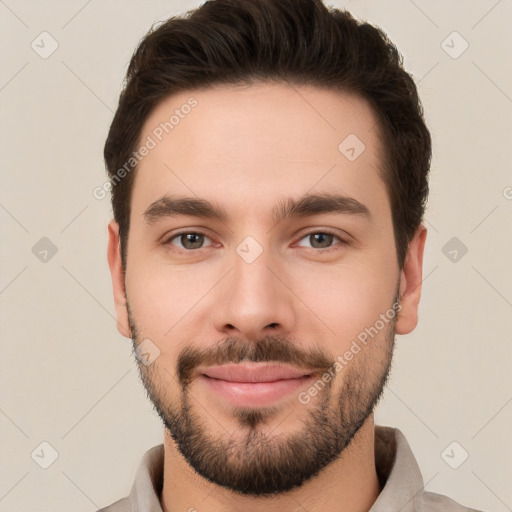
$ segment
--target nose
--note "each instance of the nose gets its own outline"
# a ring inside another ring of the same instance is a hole
[[[264,250],[255,261],[248,262],[236,252],[233,259],[233,267],[217,290],[214,307],[214,320],[215,328],[226,335],[239,337],[251,341],[257,340],[269,335],[283,335],[291,333],[294,329],[295,320],[294,297],[293,292],[286,286],[289,279],[285,270],[271,257],[269,250]]]

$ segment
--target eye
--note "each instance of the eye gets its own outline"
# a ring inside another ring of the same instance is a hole
[[[207,235],[199,231],[185,231],[173,235],[166,240],[163,244],[172,252],[181,253],[185,253],[204,248],[209,246],[203,246],[205,239],[211,240]],[[336,238],[339,242],[337,245],[344,246],[348,244],[336,234],[327,229],[319,231],[313,231],[303,236],[300,240],[309,239],[311,244],[311,248],[319,250],[316,252],[327,252],[336,249],[337,246],[332,244]],[[174,243],[175,241],[179,243],[179,246]],[[299,246],[304,247],[300,243]]]
[[[331,245],[334,239],[337,239],[340,243],[341,247],[348,244],[336,234],[328,230],[323,230],[321,231],[314,231],[307,234],[302,237],[301,240],[307,239],[310,240],[313,249],[320,249],[319,253],[320,252],[326,252],[332,249],[334,249],[337,247]]]
[[[177,252],[190,252],[196,249],[201,249],[203,245],[204,240],[210,238],[202,232],[191,231],[174,234],[168,240],[163,243],[167,246],[169,250]],[[172,243],[176,239],[182,246],[177,246]]]

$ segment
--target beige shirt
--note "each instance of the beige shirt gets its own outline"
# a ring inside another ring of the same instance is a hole
[[[461,505],[449,498],[435,493],[425,491],[421,473],[410,447],[403,434],[396,428],[377,426],[375,428],[375,448],[376,468],[382,490],[369,512],[482,512]],[[159,497],[163,480],[164,446],[161,444],[152,448],[145,453],[139,464],[130,495],[97,512],[162,512]]]

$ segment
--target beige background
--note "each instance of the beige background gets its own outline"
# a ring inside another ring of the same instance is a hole
[[[2,302],[0,371],[0,429],[1,435],[0,511],[91,511],[129,493],[137,463],[146,449],[162,441],[162,428],[140,385],[128,341],[116,332],[110,277],[106,259],[107,223],[111,217],[109,199],[95,200],[91,191],[106,180],[101,153],[129,58],[138,41],[152,24],[200,4],[192,1],[48,1],[0,0],[0,28],[3,64],[0,72],[2,189],[0,193],[1,253],[0,298]],[[434,144],[424,283],[419,326],[411,335],[399,337],[391,383],[375,417],[379,423],[399,427],[408,439],[422,469],[426,488],[480,509],[502,512],[512,509],[510,430],[512,421],[511,333],[512,295],[512,177],[510,159],[512,111],[512,74],[510,70],[512,4],[510,0],[449,1],[390,0],[386,2],[340,1],[329,4],[348,7],[356,15],[382,27],[403,53],[406,66],[417,80]],[[32,250],[43,236],[51,240],[58,252],[43,263]],[[468,248],[466,254],[453,263],[442,250],[454,236]],[[451,468],[441,454],[454,440],[458,443],[449,462],[460,462],[463,448],[470,456],[457,470]],[[56,52],[44,59],[38,53],[52,48],[45,31],[59,44]],[[47,441],[59,456],[46,470],[37,464],[50,462],[51,450],[41,442]],[[450,34],[456,30],[470,46],[455,59],[465,41]]]

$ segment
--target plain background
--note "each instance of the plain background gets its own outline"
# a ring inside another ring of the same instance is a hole
[[[1,301],[0,414],[1,448],[0,511],[91,511],[129,494],[138,460],[149,447],[162,442],[162,427],[139,382],[130,342],[116,331],[110,276],[106,258],[107,224],[111,217],[110,199],[96,200],[91,192],[107,180],[101,155],[131,52],[152,24],[200,5],[194,1],[133,1],[95,0],[52,1],[0,0],[0,27],[3,64],[0,73],[2,186],[0,194],[0,219],[2,230],[0,292]],[[376,414],[377,423],[400,427],[417,457],[428,490],[448,495],[465,505],[498,512],[512,510],[511,470],[512,378],[510,371],[512,351],[510,323],[512,308],[512,177],[510,159],[512,112],[512,74],[510,69],[512,2],[508,0],[451,1],[389,0],[385,2],[342,1],[328,2],[383,28],[404,56],[406,68],[416,78],[434,143],[427,221],[428,232],[419,325],[412,334],[398,337],[391,382]],[[48,32],[59,46],[53,54],[43,59],[39,53],[51,49],[52,40],[41,32]],[[40,260],[46,236],[56,249]],[[51,462],[52,450],[41,442],[48,442],[59,456],[46,470],[39,465]]]

